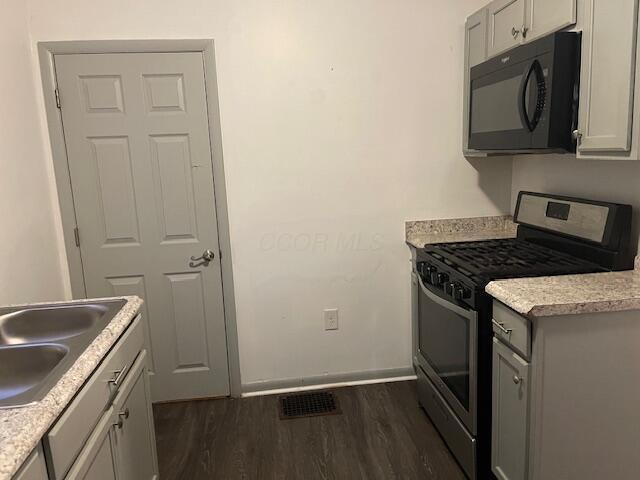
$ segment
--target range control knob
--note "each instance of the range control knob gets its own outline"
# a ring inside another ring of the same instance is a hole
[[[441,285],[448,281],[449,277],[449,275],[445,273],[438,273],[436,279],[437,280],[436,285],[440,286]]]
[[[450,282],[445,284],[444,289],[446,294],[449,295],[453,296],[457,285],[455,282]]]
[[[422,277],[428,279],[429,275],[430,275],[431,271],[434,267],[425,262],[422,262],[418,264],[418,271]]]
[[[427,278],[428,283],[436,285],[437,283],[437,279],[438,275],[436,267],[431,266],[429,269],[428,273]]]
[[[454,299],[458,300],[462,300],[470,297],[470,290],[458,284],[454,289],[453,295]]]

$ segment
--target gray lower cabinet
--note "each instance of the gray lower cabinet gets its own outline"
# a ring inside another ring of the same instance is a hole
[[[637,416],[640,398],[640,349],[640,311],[602,312],[525,318],[494,300],[494,328],[492,378],[492,471],[499,480],[638,480],[640,469],[640,421]]]
[[[144,332],[141,318],[139,315],[132,323],[69,405],[66,410],[54,423],[42,442],[47,472],[44,477],[14,477],[14,480],[39,480],[47,478],[51,480],[152,480],[158,478],[157,459],[147,363],[148,357],[144,344]]]
[[[104,413],[113,403],[113,399],[128,377],[132,367],[140,353],[144,348],[144,326],[139,316],[132,323],[99,366],[87,380],[76,396],[64,412],[56,421],[43,439],[44,450],[47,461],[49,475],[52,480],[63,480],[83,449],[87,440],[93,433]]]
[[[42,445],[38,443],[38,445],[29,456],[20,469],[14,476],[13,480],[48,480],[45,460],[42,449]]]
[[[136,360],[112,405],[104,414],[70,471],[65,480],[151,480],[157,478],[155,440],[151,418],[150,399],[146,361],[146,350],[143,350]]]
[[[499,480],[523,480],[527,478],[528,458],[529,392],[529,364],[511,349],[495,337],[493,343],[493,367],[492,436],[492,470]]]
[[[155,442],[148,375],[146,364],[146,351],[143,351],[138,358],[123,387],[114,402],[117,419],[114,429],[113,437],[116,456],[116,462],[118,474],[118,480],[150,480],[157,477]]]
[[[93,432],[65,479],[70,480],[117,480],[115,457],[113,445],[113,427],[116,416],[112,406],[103,415],[98,425]]]

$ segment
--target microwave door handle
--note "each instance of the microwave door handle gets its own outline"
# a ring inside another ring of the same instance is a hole
[[[528,115],[527,94],[527,86],[528,84],[534,69],[534,65],[536,61],[534,61],[528,68],[526,73],[522,79],[519,91],[519,97],[518,106],[521,120],[523,124],[529,131],[533,131],[532,124],[530,119]]]
[[[536,78],[536,107],[533,118],[531,121],[531,131],[535,130],[542,116],[546,99],[546,84],[542,67],[539,61],[535,60],[531,66]]]
[[[535,130],[541,118],[545,103],[546,89],[544,74],[540,63],[536,58],[530,65],[521,83],[519,95],[519,110],[522,122],[531,133]],[[536,107],[533,118],[529,118],[527,100],[527,88],[533,74],[535,74],[536,82]]]

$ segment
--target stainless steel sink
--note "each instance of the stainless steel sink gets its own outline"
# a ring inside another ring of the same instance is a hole
[[[63,345],[49,344],[42,345],[26,345],[0,349],[0,400],[17,397],[32,390],[41,383],[69,352]]]
[[[20,310],[0,316],[0,345],[14,345],[38,342],[51,342],[80,335],[93,327],[104,315],[109,308],[103,304],[83,304],[74,306],[68,306],[63,308],[49,307]]]
[[[125,304],[126,300],[109,300],[111,301],[47,305],[30,308],[12,308],[0,309],[0,408],[13,408],[27,405],[41,400],[82,353]]]

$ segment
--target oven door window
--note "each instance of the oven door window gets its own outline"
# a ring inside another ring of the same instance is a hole
[[[470,364],[471,320],[462,316],[432,300],[422,292],[419,299],[419,346],[420,352],[425,359],[451,392],[458,400],[465,410],[469,411],[470,405]]]

